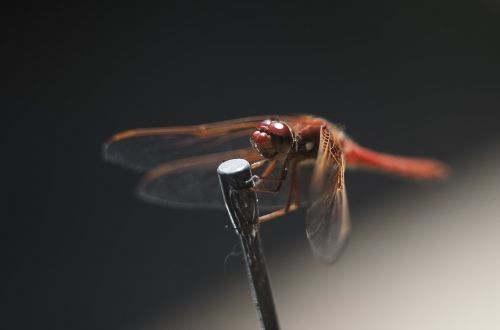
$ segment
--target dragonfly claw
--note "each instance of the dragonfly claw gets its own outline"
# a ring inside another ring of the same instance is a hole
[[[258,175],[252,175],[252,177],[244,183],[247,184],[251,186],[255,185],[257,181],[261,179],[260,178]]]

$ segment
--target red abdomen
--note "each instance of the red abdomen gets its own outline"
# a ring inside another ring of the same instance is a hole
[[[343,144],[343,150],[348,167],[361,167],[415,179],[434,180],[443,179],[447,177],[449,171],[446,165],[439,161],[431,159],[406,157],[391,155],[374,151],[360,146],[350,140],[346,139]]]

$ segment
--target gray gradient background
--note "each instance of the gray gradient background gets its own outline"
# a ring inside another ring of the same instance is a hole
[[[100,144],[114,132],[133,127],[191,124],[265,113],[313,113],[345,125],[347,132],[362,144],[389,152],[437,157],[450,163],[455,170],[451,182],[441,185],[419,184],[369,173],[353,172],[347,176],[354,235],[345,259],[331,270],[304,260],[315,272],[287,277],[285,261],[295,267],[309,256],[301,212],[263,227],[262,232],[278,302],[284,302],[283,282],[293,281],[294,285],[285,292],[295,299],[300,291],[315,305],[314,277],[332,276],[332,288],[325,291],[319,303],[330,301],[326,293],[351,298],[349,313],[337,302],[330,315],[390,324],[392,315],[385,313],[370,314],[356,301],[376,301],[385,299],[376,280],[369,276],[374,268],[394,260],[384,255],[396,250],[401,263],[422,262],[421,275],[429,279],[433,263],[446,264],[446,257],[429,259],[429,251],[412,250],[406,260],[404,251],[416,234],[410,230],[393,230],[391,224],[406,226],[421,219],[421,206],[440,206],[446,189],[456,189],[464,176],[461,189],[489,197],[489,191],[473,179],[482,175],[484,184],[495,170],[481,171],[497,150],[500,76],[500,8],[496,1],[382,1],[362,1],[323,5],[300,1],[281,6],[248,2],[197,5],[183,2],[152,6],[120,8],[108,5],[40,8],[30,7],[4,10],[2,64],[2,149],[4,213],[1,234],[3,323],[7,329],[112,329],[137,328],[161,319],[166,325],[181,317],[180,312],[197,314],[201,307],[217,305],[214,292],[240,291],[242,299],[248,293],[244,278],[244,268],[239,258],[230,258],[224,268],[224,260],[237,242],[223,212],[164,209],[137,201],[133,193],[138,174],[101,162]],[[362,280],[367,290],[338,294],[337,272],[348,287]],[[432,244],[439,246],[454,238],[453,222],[449,222]],[[374,234],[389,243],[360,251]],[[462,200],[451,199],[444,204],[450,210],[467,208]],[[473,282],[495,282],[480,267]],[[475,162],[473,174],[460,172],[464,161]],[[317,313],[293,309],[303,322]],[[381,211],[393,212],[387,223],[378,227]],[[411,284],[425,287],[426,280],[411,276]],[[481,221],[481,207],[467,221]],[[227,314],[214,310],[205,320]],[[285,302],[277,307],[286,319]],[[479,255],[463,253],[469,262]],[[406,290],[402,283],[393,290]],[[440,220],[440,212],[429,218]],[[436,318],[426,315],[430,325]],[[422,203],[418,196],[432,200]]]

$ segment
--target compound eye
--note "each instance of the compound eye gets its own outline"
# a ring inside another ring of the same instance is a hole
[[[260,125],[261,126],[266,126],[266,127],[270,126],[272,122],[271,119],[267,119],[263,121],[262,121]]]
[[[291,128],[286,123],[271,119],[266,119],[260,123],[260,124],[252,134],[250,138],[253,147],[265,158],[270,159],[274,157],[278,154],[288,154],[292,148],[294,141],[294,137]]]
[[[287,153],[291,150],[293,142],[293,136],[291,130],[288,125],[282,122],[275,121],[270,124],[268,131],[272,138],[273,145],[278,152],[283,153]]]
[[[270,131],[276,134],[281,135],[286,135],[288,132],[289,134],[289,129],[286,125],[281,122],[271,122],[269,126]]]

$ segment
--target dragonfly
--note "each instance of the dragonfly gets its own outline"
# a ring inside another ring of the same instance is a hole
[[[314,256],[328,264],[334,263],[340,256],[348,240],[350,229],[350,223],[345,178],[345,169],[360,168],[420,180],[440,180],[447,177],[448,169],[444,163],[434,159],[398,156],[372,150],[360,145],[347,135],[342,128],[321,117],[305,115],[276,115],[248,117],[198,125],[131,129],[114,135],[103,146],[104,158],[109,161],[145,173],[138,186],[138,195],[147,201],[180,207],[224,208],[216,173],[216,169],[221,162],[231,159],[240,158],[247,160],[256,174],[254,189],[258,195],[260,208],[270,210],[258,218],[259,223],[264,223],[281,217],[302,207],[307,207],[305,219],[306,234]]]

